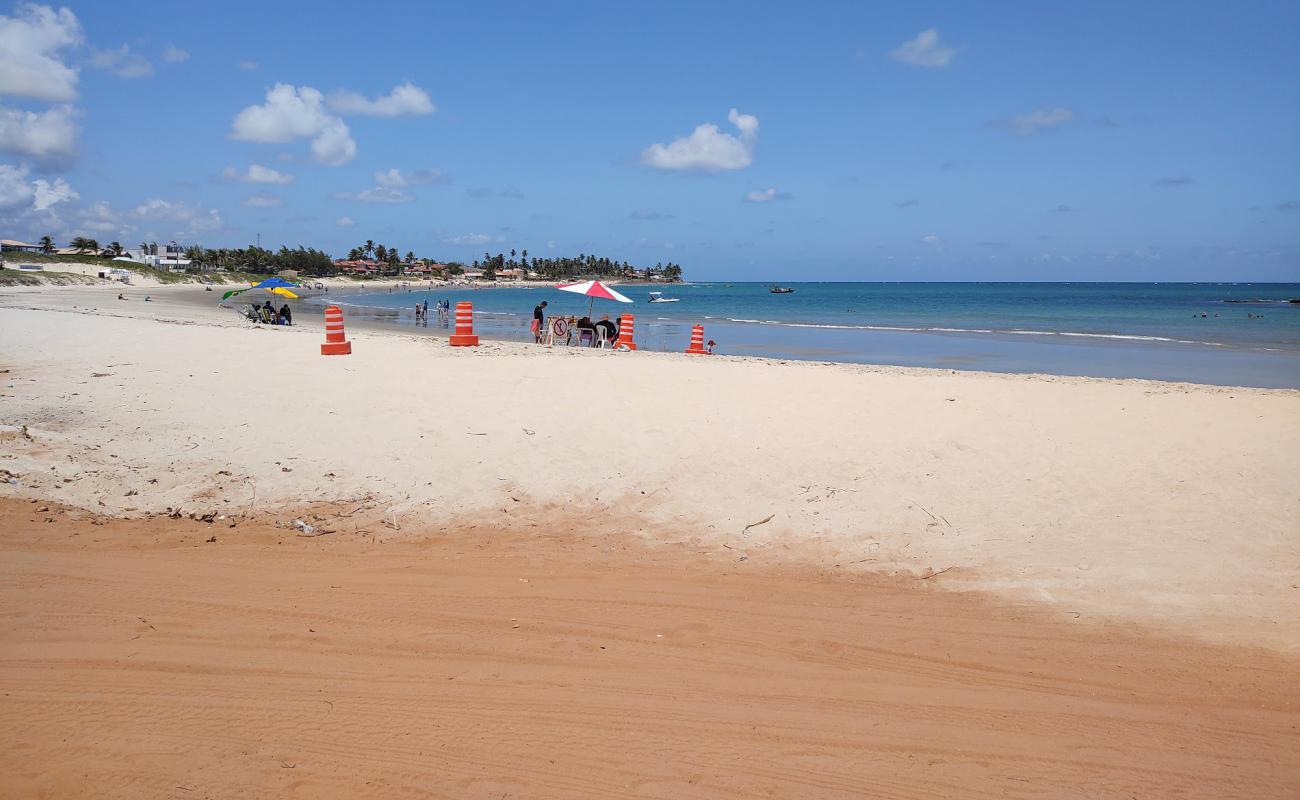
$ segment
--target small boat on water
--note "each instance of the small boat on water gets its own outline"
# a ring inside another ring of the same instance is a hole
[[[655,291],[649,293],[649,303],[672,303],[679,302],[679,298],[667,298],[663,297],[661,292]]]
[[[794,289],[790,287],[781,287],[776,285],[772,285],[769,290],[772,294],[783,294],[794,293]]]

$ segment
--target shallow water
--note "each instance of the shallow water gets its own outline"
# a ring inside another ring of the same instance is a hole
[[[632,306],[597,300],[593,315],[634,313],[639,346],[657,350],[684,350],[693,324],[701,324],[722,353],[846,362],[1172,380],[1271,387],[1300,387],[1300,304],[1286,302],[1300,296],[1300,284],[895,283],[796,283],[794,294],[772,295],[764,283],[711,283],[663,287],[627,286],[619,290],[634,300]],[[411,326],[417,301],[473,301],[479,335],[528,341],[532,307],[545,298],[549,313],[583,315],[587,300],[549,288],[456,288],[329,296],[352,313]],[[678,303],[646,303],[650,290],[680,299]]]

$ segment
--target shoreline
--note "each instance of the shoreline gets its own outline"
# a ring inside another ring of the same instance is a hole
[[[735,319],[684,315],[671,305],[664,309],[637,307],[638,342],[646,349],[678,353],[686,348],[692,324],[704,324],[706,336],[720,342],[719,352],[769,358],[990,372],[1108,378],[1138,378],[1212,385],[1300,389],[1300,350],[1156,336],[1060,330],[985,329],[944,326],[848,325],[811,323],[788,320]],[[415,329],[409,308],[365,302],[369,298],[392,297],[392,293],[352,291],[324,300],[322,295],[305,299],[301,306],[316,315],[324,302],[339,304],[355,321]],[[525,311],[476,310],[476,332],[480,337],[502,341],[531,342]],[[473,293],[444,288],[411,290],[411,294],[431,293],[473,299]],[[535,298],[525,298],[524,307]]]

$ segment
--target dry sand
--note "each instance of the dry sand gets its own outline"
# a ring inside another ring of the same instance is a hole
[[[692,545],[646,547],[555,526],[520,531],[485,527],[402,541],[335,535],[309,539],[254,523],[95,520],[37,503],[0,500],[1,600],[0,793],[7,797],[330,798],[981,798],[1283,798],[1300,786],[1295,659],[1244,648],[1190,643],[1131,626],[1084,624],[1044,608],[1013,605],[981,595],[928,590],[930,582],[817,569],[714,562]]]
[[[353,330],[354,356],[321,358],[317,321],[293,329],[253,328],[191,288],[155,290],[149,305],[98,287],[0,293],[0,468],[19,476],[0,488],[6,507],[1,727],[31,731],[27,751],[6,742],[16,794],[222,797],[285,794],[484,796],[1280,796],[1297,785],[1296,691],[1285,683],[1300,651],[1300,392],[539,348],[496,342],[462,351],[431,337]],[[227,516],[212,525],[147,517],[168,508]],[[69,521],[52,502],[109,516],[105,525]],[[286,526],[298,517],[331,534],[304,541]]]

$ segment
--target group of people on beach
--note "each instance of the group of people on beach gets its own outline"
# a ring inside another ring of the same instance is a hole
[[[602,341],[612,343],[617,338],[618,328],[606,313],[600,321],[593,322],[590,317],[585,315],[581,317],[560,315],[553,318],[548,326],[546,313],[547,301],[543,301],[534,308],[531,329],[536,343],[562,343],[566,345],[576,344],[580,346],[599,347]]]
[[[428,320],[429,303],[427,299],[420,303],[415,304],[415,323],[418,325],[422,324],[427,326]],[[450,303],[448,300],[438,300],[435,305],[435,310],[440,324],[446,323],[449,319]]]
[[[286,303],[277,311],[267,299],[262,306],[250,303],[245,312],[245,316],[251,321],[255,323],[277,325],[292,325],[292,311]]]

